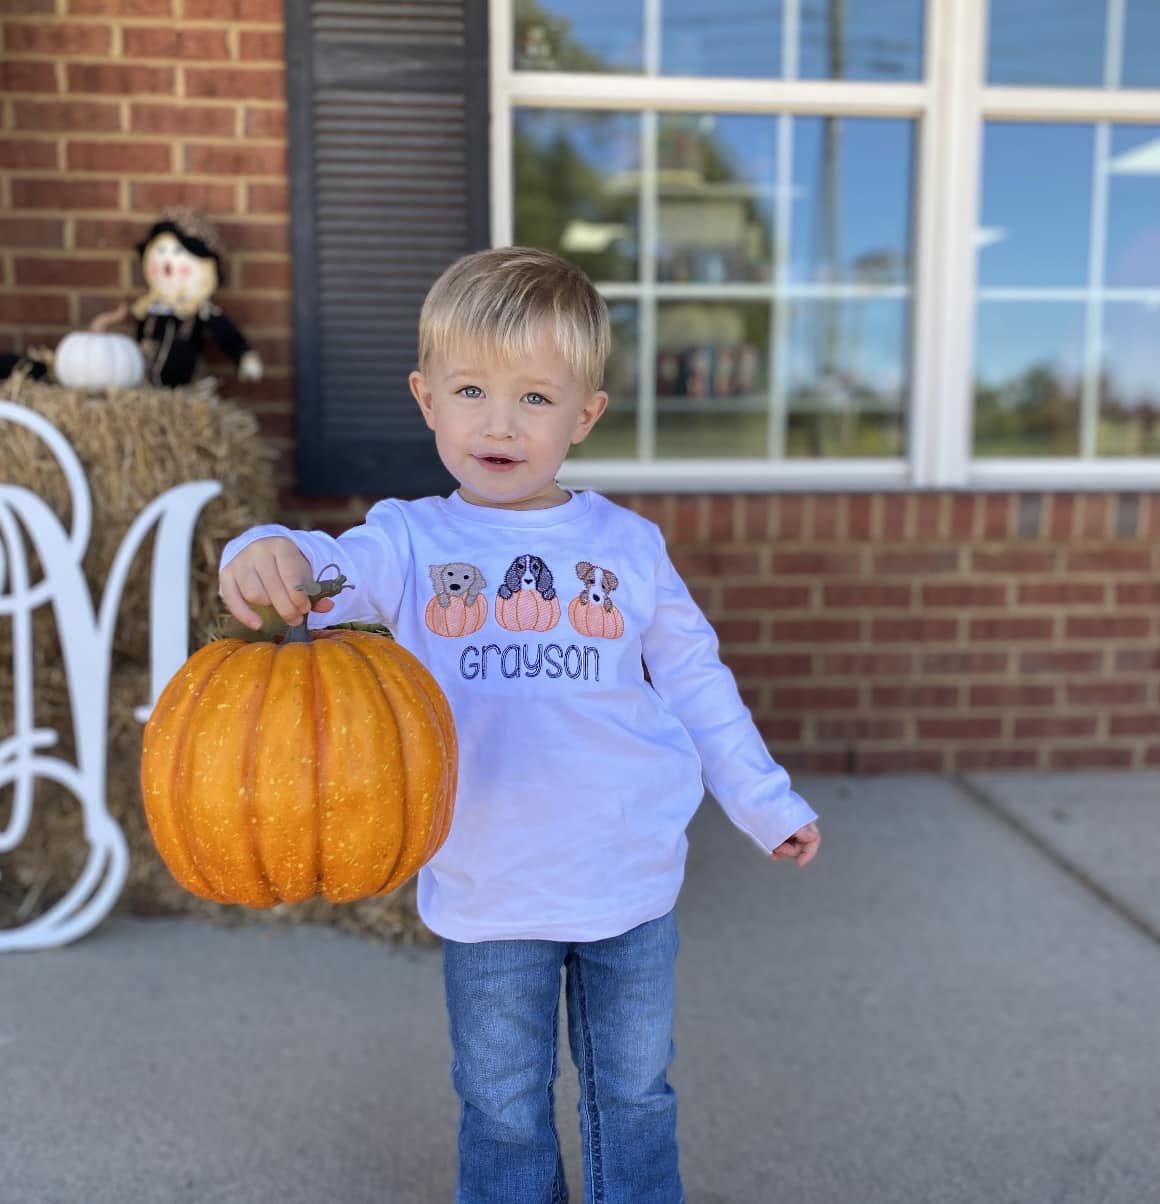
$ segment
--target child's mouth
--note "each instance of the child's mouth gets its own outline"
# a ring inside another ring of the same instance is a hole
[[[482,465],[489,470],[498,471],[503,471],[513,469],[520,461],[501,456],[484,456],[477,458]]]

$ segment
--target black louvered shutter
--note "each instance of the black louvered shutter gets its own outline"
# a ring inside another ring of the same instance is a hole
[[[286,12],[299,490],[306,494],[420,496],[453,488],[407,388],[407,375],[415,367],[417,320],[423,297],[437,275],[456,257],[489,244],[487,0],[287,0]]]

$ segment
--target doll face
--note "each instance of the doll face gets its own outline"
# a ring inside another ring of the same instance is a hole
[[[216,289],[218,282],[216,263],[212,258],[199,258],[184,248],[172,232],[164,232],[152,240],[146,248],[143,260],[143,272],[151,291],[163,301],[175,307],[186,307],[199,304],[210,297]]]

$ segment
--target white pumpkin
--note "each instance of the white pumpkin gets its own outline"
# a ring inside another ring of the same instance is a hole
[[[144,357],[138,344],[129,336],[117,333],[74,332],[65,336],[56,349],[53,358],[53,371],[58,381],[67,387],[82,389],[133,388],[144,379],[146,367]]]

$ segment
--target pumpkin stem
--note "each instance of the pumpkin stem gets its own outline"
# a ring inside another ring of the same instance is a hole
[[[256,630],[235,625],[230,625],[220,629],[220,637],[239,639],[248,642],[288,642],[309,643],[312,639],[305,621],[293,626],[285,623],[272,606],[254,605],[253,608],[263,620],[261,628]],[[356,588],[339,572],[336,577],[309,581],[299,587],[311,600],[311,611],[316,610],[319,602],[334,597],[345,589]],[[323,572],[330,568],[338,569],[336,564],[324,566]]]

